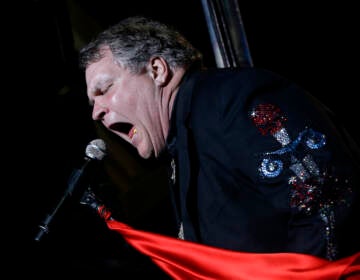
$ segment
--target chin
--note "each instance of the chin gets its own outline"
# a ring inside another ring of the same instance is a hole
[[[151,157],[152,153],[151,149],[150,151],[148,150],[139,150],[138,148],[138,153],[142,158],[147,159]]]

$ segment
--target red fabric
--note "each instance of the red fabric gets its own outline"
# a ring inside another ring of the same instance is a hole
[[[219,280],[225,279],[238,280],[258,280],[262,279],[271,280],[330,280],[334,279],[349,280],[360,280],[360,252],[351,256],[335,261],[330,261],[309,255],[293,253],[250,253],[227,250],[190,242],[154,233],[136,230],[125,224],[114,220],[106,220],[107,224],[110,229],[118,232],[124,237],[127,242],[139,251],[148,256],[162,269],[174,279],[179,280],[197,279],[206,280],[214,279]]]

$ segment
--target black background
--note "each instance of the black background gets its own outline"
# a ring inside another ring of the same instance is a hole
[[[91,112],[86,99],[83,74],[77,70],[77,50],[99,31],[127,16],[136,15],[146,15],[174,25],[203,52],[207,66],[215,66],[212,50],[200,0],[166,1],[115,1],[107,0],[31,1],[15,2],[12,8],[3,10],[10,15],[3,33],[3,59],[11,62],[2,70],[7,73],[3,95],[4,117],[2,130],[6,157],[3,166],[4,181],[3,187],[6,191],[3,197],[5,219],[2,227],[5,234],[4,247],[11,249],[3,256],[9,261],[6,265],[12,272],[43,278],[52,278],[57,275],[88,277],[98,273],[104,276],[115,276],[119,279],[140,279],[154,275],[159,280],[163,275],[144,258],[128,247],[118,234],[109,231],[102,220],[80,203],[77,194],[67,199],[50,226],[50,233],[39,242],[34,241],[39,225],[60,199],[67,185],[71,172],[82,165],[85,147],[93,138],[104,137],[110,145],[111,156],[99,168],[97,192],[116,213],[121,220],[139,228],[166,233],[172,233],[171,216],[168,203],[164,167],[156,161],[144,161],[127,145],[101,129],[91,121]],[[277,72],[298,83],[329,106],[340,118],[358,142],[358,69],[357,19],[355,5],[328,3],[314,7],[311,2],[297,1],[276,2],[266,1],[238,1],[254,65]]]

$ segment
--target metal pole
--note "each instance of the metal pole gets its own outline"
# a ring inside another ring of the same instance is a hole
[[[238,0],[201,0],[213,50],[216,63],[219,68],[232,67],[252,67],[253,64],[240,11]]]

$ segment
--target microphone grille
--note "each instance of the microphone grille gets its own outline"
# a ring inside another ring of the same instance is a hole
[[[90,159],[102,160],[106,154],[106,145],[103,139],[94,139],[87,145],[86,150],[85,152],[87,157],[92,158]]]

